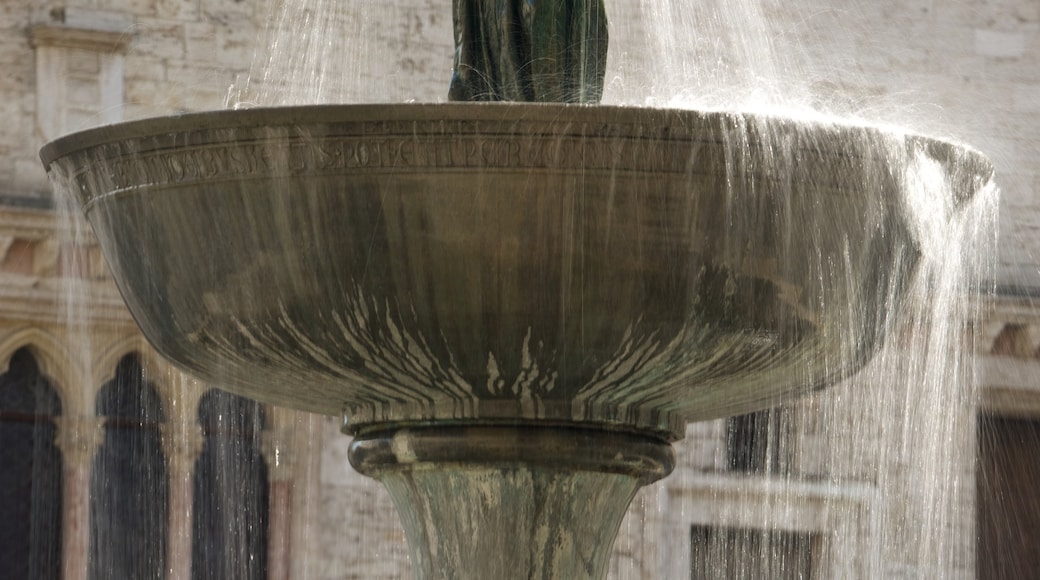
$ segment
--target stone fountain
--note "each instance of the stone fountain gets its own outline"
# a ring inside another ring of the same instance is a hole
[[[131,122],[63,137],[41,152],[56,189],[76,197],[95,231],[130,311],[153,346],[181,368],[215,385],[274,404],[343,417],[355,469],[384,482],[401,515],[420,578],[603,578],[619,522],[638,488],[669,474],[686,423],[756,410],[851,375],[871,357],[898,313],[920,255],[920,221],[947,216],[921,216],[904,195],[908,165],[925,162],[941,168],[948,185],[950,215],[990,178],[991,167],[980,154],[951,144],[877,129],[725,113],[598,106],[606,55],[606,22],[601,2],[455,1],[456,61],[450,92],[454,101],[504,100],[545,102],[322,106],[211,112]]]

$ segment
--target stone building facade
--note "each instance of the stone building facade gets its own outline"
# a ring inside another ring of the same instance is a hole
[[[171,368],[144,343],[108,277],[98,249],[52,197],[36,152],[43,143],[65,133],[103,123],[225,106],[229,98],[249,104],[294,101],[391,101],[444,99],[451,62],[450,3],[446,0],[316,2],[312,5],[335,14],[328,25],[344,33],[311,40],[292,22],[293,11],[253,0],[5,0],[0,3],[0,287],[0,367],[29,369],[48,384],[61,404],[29,413],[51,425],[60,458],[60,577],[88,578],[96,553],[99,515],[91,510],[99,455],[108,438],[102,391],[122,376],[143,378],[162,410],[161,420],[138,420],[157,429],[165,480],[161,578],[188,579],[198,549],[202,458],[216,428],[206,421],[212,385],[202,385]],[[1040,280],[1040,0],[940,0],[706,2],[745,9],[734,29],[648,25],[668,2],[608,1],[613,25],[606,100],[661,103],[665,75],[678,73],[663,62],[706,59],[733,34],[755,32],[762,23],[794,41],[806,79],[798,84],[808,102],[953,135],[981,149],[994,159],[1003,193],[994,297],[985,300],[980,321],[964,333],[976,356],[980,397],[953,415],[949,445],[973,451],[977,425],[1012,419],[1020,432],[1040,416],[1040,311],[1034,303]],[[943,487],[962,511],[940,523],[956,527],[942,558],[922,557],[891,524],[915,510],[919,474],[907,459],[877,444],[868,452],[848,451],[855,441],[827,439],[839,429],[872,437],[865,425],[889,425],[874,398],[886,385],[851,382],[770,415],[693,425],[679,447],[681,462],[674,476],[640,493],[620,531],[611,568],[612,578],[681,578],[698,569],[698,538],[734,537],[741,550],[769,550],[776,543],[820,578],[899,578],[972,577],[976,571],[975,464],[969,456],[944,459],[958,485]],[[350,470],[338,420],[266,407],[246,436],[259,454],[262,478],[265,571],[268,578],[398,578],[409,574],[403,533],[385,491]],[[733,439],[765,432],[784,437],[764,444],[762,457],[735,457]],[[293,82],[319,73],[334,79],[319,90],[298,90]],[[681,35],[695,37],[674,54],[661,54],[660,43]],[[337,60],[294,53],[309,42]],[[682,18],[692,18],[693,8],[674,2]],[[783,469],[765,456],[783,451]],[[272,64],[265,78],[252,63]],[[0,423],[25,417],[3,411]]]

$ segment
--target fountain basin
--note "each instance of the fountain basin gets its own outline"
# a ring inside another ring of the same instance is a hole
[[[948,208],[956,209],[990,178],[991,166],[980,154],[947,143],[868,128],[718,113],[595,106],[461,103],[457,104],[324,106],[214,112],[132,122],[78,133],[50,143],[41,153],[55,184],[74,193],[95,230],[118,287],[144,334],[159,352],[193,375],[264,402],[346,417],[348,432],[381,425],[511,423],[578,424],[653,434],[668,441],[682,436],[685,423],[765,408],[786,396],[829,384],[851,374],[875,352],[899,308],[920,255],[920,213],[906,198],[906,166],[921,158],[940,167],[948,184]]]

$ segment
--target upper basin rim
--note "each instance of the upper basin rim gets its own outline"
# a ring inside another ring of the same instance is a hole
[[[897,133],[895,129],[856,123],[836,118],[807,120],[734,111],[710,111],[691,109],[670,109],[609,105],[583,105],[548,103],[453,102],[449,103],[359,104],[312,105],[213,110],[147,118],[96,127],[59,137],[40,148],[40,158],[46,168],[64,156],[103,145],[181,131],[205,129],[211,130],[273,126],[304,126],[325,123],[423,120],[466,121],[516,121],[553,122],[566,112],[568,123],[599,123],[615,125],[670,125],[683,120],[698,121],[733,119],[760,120],[769,123],[793,123],[806,127],[817,127],[862,134],[894,134],[929,146],[946,149],[972,166],[972,173],[984,179],[991,179],[993,171],[992,163],[981,152],[967,145],[907,132]]]

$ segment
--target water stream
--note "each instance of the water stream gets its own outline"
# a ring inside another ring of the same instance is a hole
[[[992,291],[998,189],[987,183],[964,208],[955,208],[954,181],[932,157],[908,152],[901,137],[915,131],[934,131],[942,124],[922,119],[920,106],[901,109],[859,90],[854,72],[855,45],[826,56],[812,53],[803,38],[816,34],[856,37],[854,7],[841,11],[810,0],[798,3],[775,0],[643,0],[623,11],[631,18],[613,18],[604,103],[741,113],[725,133],[727,205],[718,217],[732,223],[735,232],[719,242],[749,261],[786,242],[761,233],[763,224],[781,223],[787,228],[811,227],[759,197],[761,175],[791,165],[790,135],[758,116],[777,116],[815,123],[883,126],[885,136],[872,145],[906,193],[898,202],[919,246],[920,258],[909,297],[899,310],[841,313],[850,327],[833,337],[835,360],[813,361],[837,377],[868,340],[858,329],[891,327],[884,347],[855,377],[797,400],[775,399],[778,409],[736,419],[692,423],[687,429],[675,475],[640,492],[620,530],[620,551],[630,542],[654,543],[657,561],[628,566],[622,554],[612,560],[610,577],[636,577],[648,570],[660,578],[800,578],[810,568],[814,578],[969,577],[972,572],[976,377],[973,343],[984,297]],[[417,20],[420,26],[435,27],[444,42],[430,43],[408,7],[379,1],[297,0],[274,4],[250,76],[229,88],[229,108],[303,104],[446,100],[451,66],[431,55],[450,56],[450,9],[445,1],[444,22]],[[220,447],[227,453],[255,454],[260,429],[240,424],[234,404],[222,402],[230,410],[204,424],[202,429],[234,431],[236,444]],[[213,467],[226,500],[208,508],[215,513],[247,496],[269,494],[243,475]],[[90,287],[69,287],[68,324],[83,334],[83,344],[93,344],[88,318]],[[248,518],[213,519],[242,554],[249,554]],[[296,566],[318,577],[352,575],[305,550]],[[164,426],[168,449],[201,444],[191,425]],[[806,262],[824,286],[832,270],[821,255],[786,255],[792,263]],[[373,35],[387,36],[414,70],[383,70],[386,41]],[[195,404],[194,385],[171,374],[182,388],[166,405]],[[328,514],[318,524],[334,534],[352,523],[350,515]],[[386,538],[368,538],[343,550],[385,550]],[[160,566],[144,555],[138,570],[167,568],[166,554]],[[68,218],[73,243],[83,235],[80,220]],[[143,488],[125,492],[138,499],[166,491]],[[805,371],[805,391],[812,391],[821,376]],[[372,22],[398,22],[401,30],[373,29]],[[167,372],[144,361],[138,375]],[[404,576],[409,563],[397,560],[390,568]],[[231,577],[258,574],[245,563]],[[91,375],[112,376],[116,369],[88,369]],[[861,301],[850,296],[838,306],[853,309]],[[883,264],[884,272],[901,272],[902,263]],[[740,296],[743,281],[722,293]],[[620,1],[606,4],[608,12],[622,12]],[[458,484],[459,495],[483,493]],[[253,408],[242,413],[262,422]],[[781,183],[790,176],[769,174]],[[883,285],[863,291],[887,292]]]
[[[949,577],[972,569],[975,370],[971,349],[982,296],[993,290],[985,282],[993,279],[996,189],[983,190],[967,211],[947,225],[949,192],[934,165],[912,158],[906,161],[907,204],[924,242],[924,259],[910,300],[886,348],[856,378],[784,408],[754,425],[733,421],[691,425],[682,464],[667,486],[696,493],[647,492],[624,525],[621,535],[655,538],[654,532],[632,530],[660,526],[663,510],[716,527],[693,531],[692,550],[710,564],[696,570],[708,577],[783,577],[784,559],[800,552],[799,542],[810,542],[837,562],[832,569],[818,568],[823,577],[844,577],[866,569],[868,577]],[[894,92],[874,90],[859,63],[885,36],[860,27],[859,4],[757,0],[691,2],[646,0],[639,3],[637,18],[611,18],[611,49],[604,101],[655,106],[767,113],[816,120],[836,115],[857,122],[947,134],[937,109],[928,107],[926,87]],[[386,90],[395,80],[378,85],[366,56],[375,44],[364,33],[345,40],[330,26],[313,20],[348,21],[359,30],[369,10],[395,10],[370,6],[354,11],[296,1],[282,5],[276,25],[269,28],[274,57],[259,62],[237,98],[249,103],[277,104],[380,100],[403,91]],[[727,440],[762,447],[749,462],[756,476],[713,477],[708,474],[729,471],[735,464]],[[353,42],[356,58],[331,64],[297,42],[311,46]],[[339,70],[312,83],[310,69],[276,55],[303,55]],[[403,92],[406,99],[441,100],[445,95]],[[823,519],[825,531],[791,535],[787,533],[818,529],[805,518]],[[740,172],[740,145],[736,142],[734,158]],[[861,337],[846,336],[852,345]]]

